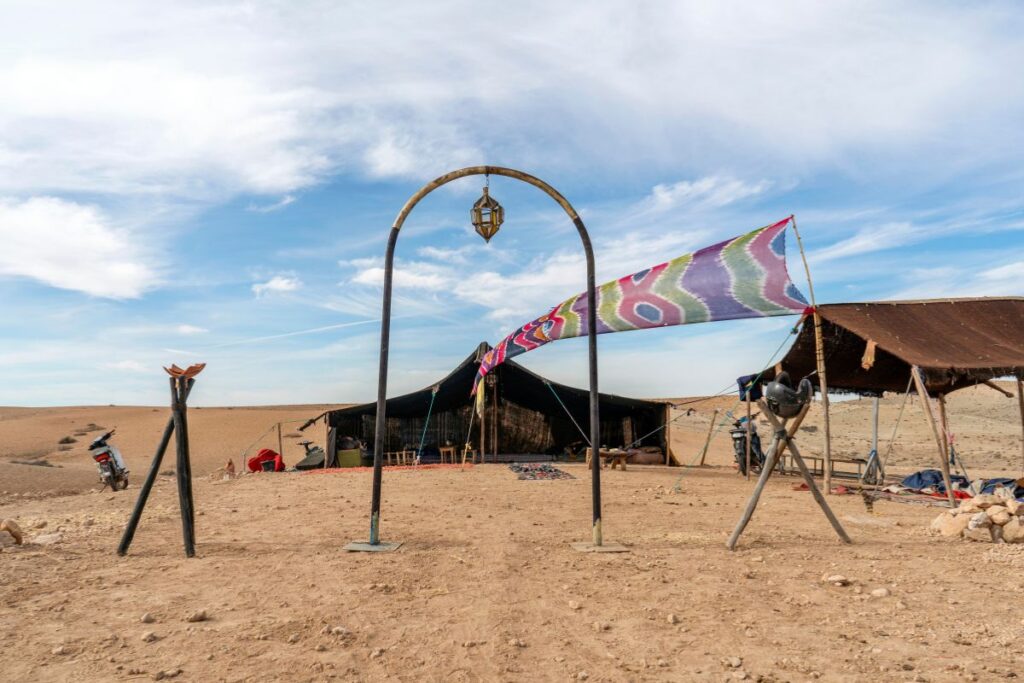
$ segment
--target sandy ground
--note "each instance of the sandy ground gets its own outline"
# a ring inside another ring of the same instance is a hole
[[[561,464],[576,480],[519,482],[504,465],[385,473],[382,536],[405,543],[395,554],[345,554],[343,544],[367,538],[370,480],[368,471],[248,476],[226,483],[202,477],[285,414],[315,415],[311,408],[191,411],[199,557],[184,559],[173,476],[160,478],[128,558],[113,553],[137,492],[53,494],[66,484],[32,478],[75,476],[85,451],[53,452],[60,437],[89,422],[117,424],[136,474],[143,471],[167,414],[162,408],[3,409],[0,440],[19,449],[3,457],[47,457],[65,468],[5,465],[0,516],[19,520],[31,541],[60,533],[56,544],[32,543],[0,553],[0,679],[16,681],[147,680],[180,670],[173,680],[230,681],[399,680],[403,681],[690,680],[990,680],[1014,676],[1021,668],[1023,546],[945,541],[926,532],[937,509],[879,501],[869,514],[858,495],[829,498],[855,544],[842,546],[808,494],[794,489],[794,478],[774,477],[737,553],[723,547],[753,485],[730,467],[727,438],[715,438],[706,468],[635,467],[603,473],[605,538],[629,546],[625,554],[580,554],[568,544],[590,538],[590,478],[582,464]],[[989,389],[971,390],[951,401],[953,423],[977,469],[1020,468],[1020,444],[1014,403]],[[835,407],[837,436],[853,452],[866,451],[870,401],[852,401]],[[687,462],[698,456],[710,414],[703,407],[674,430],[674,448]],[[923,415],[909,407],[897,457],[932,458]],[[10,468],[25,468],[28,488],[15,491]],[[899,405],[886,400],[881,421],[890,428]],[[799,436],[808,452],[820,446],[820,432]],[[210,619],[190,624],[184,617],[204,609]],[[821,580],[837,573],[847,578],[846,587]]]

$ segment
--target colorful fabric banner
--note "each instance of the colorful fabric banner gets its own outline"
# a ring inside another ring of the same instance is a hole
[[[797,314],[809,305],[788,276],[785,257],[785,231],[791,221],[791,217],[779,222],[604,284],[597,288],[597,334],[724,320]],[[587,296],[585,292],[563,302],[544,315],[524,325],[508,336],[483,357],[473,389],[474,394],[480,381],[494,367],[509,359],[555,340],[587,335]]]

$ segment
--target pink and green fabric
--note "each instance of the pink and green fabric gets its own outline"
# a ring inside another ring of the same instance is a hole
[[[777,223],[601,285],[596,291],[597,334],[734,319],[790,315],[803,312],[809,304],[789,278],[785,257],[785,232],[791,221],[791,216]],[[585,292],[563,302],[544,315],[524,325],[508,336],[483,357],[474,386],[474,393],[479,382],[489,371],[506,360],[556,340],[587,335],[588,296]]]

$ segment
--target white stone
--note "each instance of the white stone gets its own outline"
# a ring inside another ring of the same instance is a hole
[[[1024,524],[1019,517],[1014,517],[1002,527],[1003,536],[1003,540],[1008,543],[1024,543]]]
[[[871,591],[871,596],[875,598],[882,598],[889,597],[890,593],[888,589],[884,587],[880,587],[875,589]]]
[[[992,522],[988,515],[983,511],[971,516],[967,529],[970,530],[974,530],[991,526]]]

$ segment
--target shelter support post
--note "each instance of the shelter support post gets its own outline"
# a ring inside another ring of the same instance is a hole
[[[124,531],[117,550],[117,555],[124,556],[128,552],[153,486],[157,478],[162,461],[174,431],[175,423],[173,414],[169,418],[153,458],[150,469],[141,489],[132,513]],[[190,378],[184,392],[184,398],[186,401],[195,380]]]
[[[278,421],[277,426],[278,450],[279,455],[283,458],[284,456],[283,450],[282,427],[282,423]]]
[[[823,436],[824,440],[823,459],[824,479],[823,484],[827,495],[831,493],[832,462],[831,455],[830,418],[827,377],[825,364],[824,343],[823,339],[821,317],[817,309],[812,279],[795,216],[791,216],[792,223],[808,282],[808,290],[813,311],[813,319],[815,338],[815,346],[816,366],[819,382],[823,412]]]
[[[746,479],[750,480],[751,458],[751,450],[752,446],[751,441],[752,436],[751,417],[751,411],[750,390],[748,387],[746,394],[746,435],[745,458],[745,471]]]
[[[948,425],[947,411],[945,398],[945,394],[938,394],[937,399],[939,410],[941,440],[943,448],[947,461],[951,460],[951,438]]]
[[[939,455],[939,463],[951,508],[957,507],[956,499],[952,487],[948,459],[948,453],[944,446],[943,440],[939,433],[934,414],[932,412],[930,400],[924,383],[921,376],[921,369],[915,365],[911,367],[911,372],[917,393],[921,400],[922,408],[936,444]]]
[[[1024,477],[1024,382],[1019,375],[1016,379],[1017,392],[1019,408],[1021,419],[1022,434],[1021,441],[1022,470],[1022,477]]]
[[[703,467],[705,463],[706,458],[717,420],[719,409],[716,408],[713,413],[708,429],[704,445],[701,454],[699,466]]]

